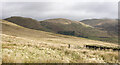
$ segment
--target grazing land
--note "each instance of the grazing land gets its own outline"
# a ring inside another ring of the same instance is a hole
[[[103,41],[113,43],[117,43],[118,41],[118,35],[117,37],[118,32],[117,29],[118,31],[117,26],[118,28],[117,24],[117,20],[111,20],[113,19],[107,20],[100,19],[98,20],[95,19],[95,22],[93,18],[93,20],[86,20],[86,19],[81,22],[80,21],[76,21],[63,18],[45,19],[47,20],[38,21],[34,19],[30,18],[23,17],[17,16],[12,16],[14,17],[10,17],[3,20],[7,20],[8,21],[24,27],[27,28],[37,30],[49,32],[66,35],[70,35],[78,37],[88,38],[89,39]],[[92,24],[94,23],[94,26],[89,23],[93,23]],[[100,24],[102,25],[97,25]]]
[[[1,35],[2,35],[2,62],[5,63],[118,63],[118,51],[115,51],[111,49],[91,49],[87,48],[86,45],[97,46],[109,48],[114,48],[118,47],[118,45],[113,43],[104,42],[100,41],[91,40],[79,37],[71,36],[64,35],[47,32],[36,30],[26,28],[10,22],[3,20],[2,19],[2,23],[1,21],[3,31]]]

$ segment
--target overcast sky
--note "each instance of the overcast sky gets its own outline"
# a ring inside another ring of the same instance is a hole
[[[66,2],[62,1],[64,2],[6,2],[2,3],[2,18],[5,18],[13,16],[17,16],[30,17],[38,20],[42,20],[54,18],[65,18],[73,20],[81,20],[85,19],[100,18],[115,18],[116,20],[118,13],[118,2],[70,2],[64,1]]]

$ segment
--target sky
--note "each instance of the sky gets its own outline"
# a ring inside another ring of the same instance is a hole
[[[62,1],[58,0],[58,1],[53,0],[49,1],[50,0],[42,1],[43,0],[39,1],[33,1],[31,0],[30,2],[26,1],[23,1],[19,2],[14,0],[10,2],[6,0],[3,0],[5,1],[0,4],[1,11],[0,9],[0,11],[2,15],[2,17],[0,17],[1,18],[3,19],[8,17],[15,16],[29,17],[37,20],[42,20],[56,18],[64,18],[74,20],[81,21],[79,20],[90,19],[96,18],[98,19],[105,18],[109,18],[116,19],[118,16],[118,2],[116,1],[111,1],[113,0],[109,1],[111,0],[105,2],[103,1],[100,2],[96,1],[91,1],[93,2],[86,1],[84,2],[76,0],[77,1],[70,0],[66,0]]]

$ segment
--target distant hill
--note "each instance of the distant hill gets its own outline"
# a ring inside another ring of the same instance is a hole
[[[59,18],[55,18],[57,19],[50,19],[42,21],[40,21],[41,25],[46,28],[52,30],[54,32],[58,33],[59,32],[63,32],[61,31],[65,32],[69,31],[73,31],[76,33],[73,35],[78,36],[88,37],[91,36],[97,36],[95,37],[104,36],[102,37],[106,36],[106,37],[109,35],[105,34],[107,33],[96,29],[91,26],[90,26],[78,21],[74,21],[67,19]]]
[[[70,35],[80,37],[92,39],[97,40],[111,42],[118,42],[115,40],[117,39],[113,37],[106,32],[108,31],[99,30],[101,29],[94,28],[94,26],[91,26],[78,21],[74,21],[67,19],[59,18],[53,19],[49,19],[41,21],[38,21],[31,18],[17,17],[11,17],[9,18],[3,19],[8,21],[24,27],[37,30],[41,30],[49,32],[57,33],[59,34]]]
[[[37,20],[30,18],[21,17],[17,16],[13,16],[15,17],[12,17],[4,19],[5,20],[7,20],[8,21],[16,24],[27,28],[39,30],[45,30],[45,28],[41,26],[39,22]]]
[[[107,31],[109,34],[114,35],[112,34],[117,35],[118,33],[118,20],[116,19],[88,19],[80,21],[82,22],[89,25],[101,30]]]
[[[50,32],[53,32],[67,35],[71,35],[79,37],[87,38],[97,40],[109,42],[117,42],[117,37],[113,37],[113,36],[108,34],[107,31],[100,30],[94,27],[83,23],[78,21],[74,21],[67,19],[59,18],[55,18],[57,19],[50,19],[42,21],[40,21],[41,25],[46,28],[50,30],[52,31]]]

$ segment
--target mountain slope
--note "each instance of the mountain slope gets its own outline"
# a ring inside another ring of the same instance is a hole
[[[100,36],[102,36],[103,33],[103,36],[108,36],[105,32],[95,29],[92,27],[85,24],[81,22],[69,20],[67,19],[58,18],[56,19],[50,19],[42,21],[40,21],[40,22],[42,26],[47,28],[53,31],[53,32],[66,31],[75,31],[75,36],[83,36],[87,37],[92,36],[97,36],[95,37]]]
[[[39,30],[47,30],[43,27],[42,27],[38,21],[34,19],[30,18],[21,17],[17,16],[13,16],[15,17],[12,17],[4,19],[5,20],[7,20],[8,21],[16,24],[27,28]]]
[[[42,21],[40,21],[41,25],[46,28],[52,31],[53,32],[67,35],[71,35],[81,37],[92,39],[97,40],[109,42],[116,42],[117,44],[118,40],[117,37],[113,37],[112,35],[109,35],[107,31],[101,30],[98,29],[93,27],[93,26],[88,25],[78,21],[74,21],[66,19],[61,18],[57,18],[55,19],[50,19]]]
[[[105,50],[89,49],[84,46],[87,45],[92,45],[108,47],[114,47],[112,48],[119,46],[116,44],[108,43],[104,42],[91,40],[79,37],[69,36],[63,35],[47,32],[31,29],[23,27],[7,21],[3,20],[0,22],[2,25],[2,29],[3,33],[1,34],[2,36],[2,62],[5,63],[118,63],[118,53],[117,51]],[[70,48],[68,48],[68,46],[70,43]]]
[[[88,20],[84,20],[80,21],[82,22],[89,25],[101,30],[107,31],[109,34],[114,35],[112,34],[117,35],[118,33],[118,20],[116,19],[86,19]]]
[[[10,22],[12,22],[18,25],[28,28],[32,29],[41,30],[49,32],[57,33],[66,35],[70,35],[74,36],[87,38],[97,40],[109,42],[117,42],[117,38],[115,38],[108,34],[107,31],[100,30],[95,28],[94,27],[83,23],[78,21],[74,21],[67,19],[60,18],[52,19],[45,20],[41,21],[37,21],[33,19],[29,18],[19,17],[10,17],[12,18],[8,18],[4,19]]]

